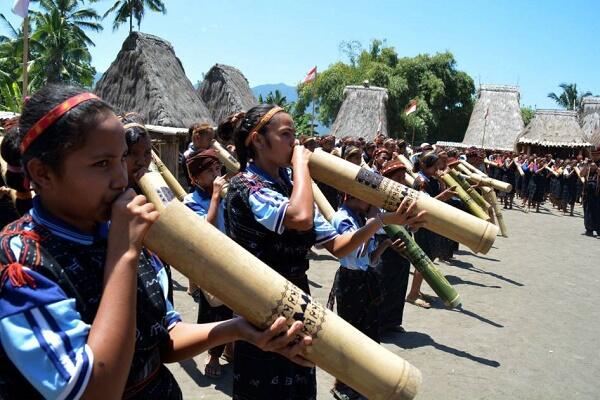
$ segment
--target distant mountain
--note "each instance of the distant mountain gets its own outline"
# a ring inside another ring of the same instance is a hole
[[[104,73],[105,72],[96,72],[93,82],[92,87],[93,88],[95,87],[97,82],[101,79]]]
[[[283,97],[284,95],[288,102],[296,101],[298,97],[296,87],[287,85],[283,83],[277,84],[267,84],[261,85],[251,88],[253,94],[257,99],[260,94],[264,98],[271,92],[275,93],[275,90],[279,90]]]

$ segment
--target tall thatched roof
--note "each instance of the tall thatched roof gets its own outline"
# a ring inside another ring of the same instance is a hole
[[[600,97],[590,97],[592,96],[583,98],[582,105],[582,129],[584,134],[584,138],[595,146],[600,146]]]
[[[205,105],[186,76],[182,65],[170,43],[158,37],[138,32],[132,32],[125,41],[115,60],[96,85],[95,92],[105,100],[112,104],[118,113],[133,111],[140,113],[149,124],[176,127],[186,127],[197,122],[214,123]]]
[[[536,110],[534,117],[524,130],[517,140],[518,144],[529,144],[546,147],[588,147],[592,145],[585,140],[582,129],[579,124],[577,111],[553,110]]]
[[[520,95],[518,86],[496,85],[481,85],[478,91],[478,95],[463,141],[465,145],[483,147],[487,149],[513,150],[517,138],[523,129],[524,125],[520,110]]]
[[[259,103],[252,93],[247,80],[241,72],[241,71],[231,66],[220,64],[216,64],[207,72],[198,92],[201,98],[207,106],[213,120],[217,123],[229,115],[241,111],[245,111]]]
[[[368,140],[374,139],[379,127],[382,134],[388,135],[388,129],[386,109],[388,97],[387,90],[379,87],[351,86],[347,86],[344,90],[344,100],[331,129],[330,134],[340,137],[348,136],[357,137],[363,137]]]

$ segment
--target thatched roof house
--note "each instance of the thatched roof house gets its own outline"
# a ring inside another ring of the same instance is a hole
[[[158,37],[138,32],[132,32],[125,41],[115,60],[96,85],[95,92],[115,107],[117,114],[132,111],[140,113],[148,124],[175,127],[187,127],[196,122],[214,123],[207,108],[196,92],[192,84],[186,76],[182,65],[170,43]]]
[[[496,150],[513,150],[517,138],[524,128],[524,124],[520,109],[520,95],[518,86],[496,85],[481,85],[478,91],[477,97],[463,141],[466,146],[476,146]]]
[[[252,93],[247,80],[241,72],[241,71],[231,66],[220,64],[215,64],[207,73],[198,91],[199,95],[207,106],[213,120],[217,124],[226,117],[236,112],[246,111],[259,103]]]
[[[373,140],[377,134],[378,128],[383,135],[388,135],[387,113],[386,115],[388,95],[386,89],[378,87],[354,86],[347,86],[344,90],[344,100],[331,129],[330,134],[340,137],[348,136],[357,137],[363,137],[367,140]]]
[[[583,98],[582,105],[582,127],[584,138],[596,147],[600,147],[600,97],[590,97],[592,96]]]
[[[534,117],[521,134],[517,140],[518,146],[524,149],[536,149],[544,150],[548,149],[557,151],[557,148],[565,148],[576,149],[587,148],[592,145],[585,138],[579,123],[577,111],[554,110],[536,110]]]

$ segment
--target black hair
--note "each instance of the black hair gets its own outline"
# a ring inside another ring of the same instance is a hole
[[[260,104],[248,110],[241,120],[240,124],[234,129],[234,140],[235,148],[241,171],[245,170],[247,163],[250,158],[254,157],[254,153],[252,147],[246,147],[245,143],[246,139],[250,133],[258,124],[263,116],[277,105],[271,104]],[[258,134],[264,135],[269,122],[258,131]]]
[[[216,138],[223,144],[230,144],[234,142],[234,133],[237,127],[241,122],[241,120],[244,118],[239,115],[245,115],[242,113],[235,113],[228,116],[221,120],[218,126],[216,133]]]
[[[87,131],[91,129],[97,122],[99,117],[112,112],[112,106],[99,99],[91,99],[81,103],[63,115],[43,132],[38,138],[33,141],[22,155],[21,162],[24,168],[31,159],[36,158],[57,172],[59,172],[63,161],[67,155],[80,148],[85,144]],[[30,97],[24,107],[20,119],[20,126],[18,135],[20,144],[27,132],[44,116],[55,107],[72,97],[87,91],[79,87],[60,84],[48,84]]]
[[[141,138],[145,138],[149,136],[147,130],[139,126],[132,126],[125,129],[125,135],[128,148],[129,149],[138,142]],[[124,115],[121,119],[123,126],[130,124],[138,124],[143,126],[145,125],[143,117],[137,113],[133,112],[129,112]]]
[[[414,169],[413,169],[415,173],[430,167],[434,165],[438,161],[439,157],[434,151],[430,151],[420,155],[417,160],[414,164]]]
[[[2,157],[6,162],[8,166],[5,176],[6,185],[21,194],[28,194],[30,187],[28,179],[21,166],[21,156],[19,146],[19,128],[16,124],[8,128],[0,146],[0,153]],[[21,198],[17,197],[15,200],[15,208],[20,215],[22,215],[30,210],[32,206],[32,199],[25,196]]]

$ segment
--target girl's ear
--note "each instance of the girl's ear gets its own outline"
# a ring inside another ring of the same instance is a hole
[[[37,158],[33,158],[27,162],[26,168],[30,178],[32,182],[37,188],[42,189],[47,189],[51,187],[56,175],[49,166],[43,163]]]

